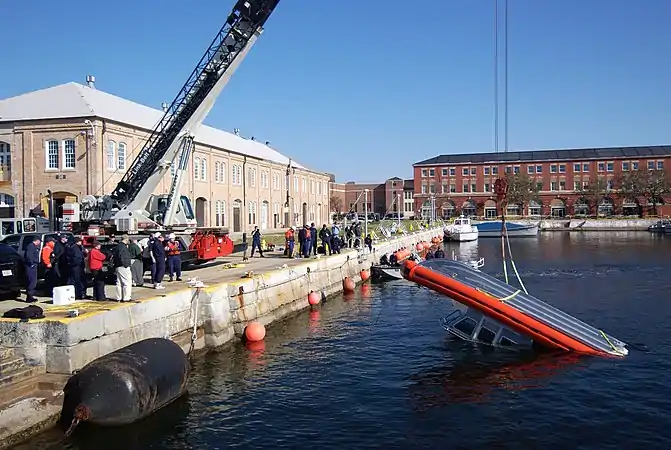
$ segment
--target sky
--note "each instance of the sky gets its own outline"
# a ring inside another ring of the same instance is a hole
[[[413,163],[442,154],[494,151],[494,0],[282,0],[266,25],[263,35],[235,74],[205,122],[209,125],[272,143],[274,148],[313,170],[334,173],[338,181],[379,182],[394,176],[411,179]],[[670,0],[508,0],[508,150],[518,150],[671,144],[671,33],[667,30],[671,15]],[[0,99],[71,81],[85,83],[86,74],[95,75],[97,89],[157,108],[175,96],[232,9],[235,0],[72,2],[0,0],[4,16]],[[498,148],[506,150],[503,135]]]

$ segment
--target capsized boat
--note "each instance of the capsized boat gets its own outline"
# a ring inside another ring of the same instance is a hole
[[[447,296],[458,303],[458,309],[443,320],[443,326],[454,335],[466,340],[497,346],[510,347],[518,345],[577,352],[594,355],[623,357],[628,354],[626,344],[596,328],[589,325],[550,305],[464,263],[447,259],[433,260],[420,263],[405,261],[400,272],[407,279]]]
[[[539,223],[519,223],[506,221],[505,225],[508,237],[537,237],[539,233]],[[479,232],[479,237],[484,238],[501,237],[503,232],[503,225],[502,221],[498,220],[496,221],[488,221],[477,223],[476,225]]]

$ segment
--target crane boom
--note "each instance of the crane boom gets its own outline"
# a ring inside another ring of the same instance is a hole
[[[134,212],[146,210],[149,200],[174,161],[181,147],[181,140],[185,135],[193,136],[213,106],[216,99],[230,78],[253,45],[263,30],[263,26],[280,0],[238,0],[223,26],[196,67],[151,134],[140,152],[122,179],[110,195],[111,200],[120,211],[114,217],[119,218],[121,211],[130,216]]]

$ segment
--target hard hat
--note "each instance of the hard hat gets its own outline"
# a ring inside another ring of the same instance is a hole
[[[175,239],[176,237],[175,233],[170,233],[168,237],[168,239]]]

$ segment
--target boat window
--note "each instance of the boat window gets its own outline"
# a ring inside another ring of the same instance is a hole
[[[472,319],[467,317],[462,320],[456,324],[455,324],[453,328],[469,336],[471,336],[477,324],[477,322]]]
[[[506,337],[502,337],[499,343],[502,346],[512,346],[516,345],[516,343],[510,339]]]
[[[488,344],[492,344],[496,335],[496,334],[487,328],[483,327],[479,331],[477,339],[482,342]]]

